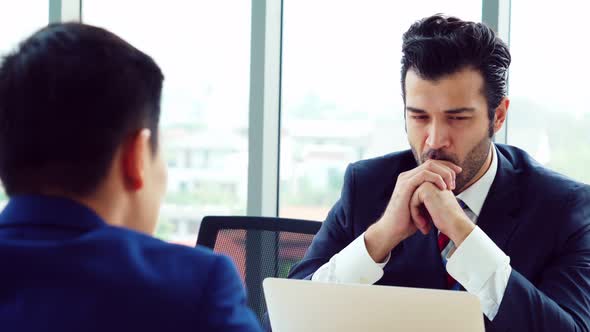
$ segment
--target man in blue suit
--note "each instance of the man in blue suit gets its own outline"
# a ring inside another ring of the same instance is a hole
[[[245,294],[235,268],[229,259],[202,248],[197,249],[166,243],[152,237],[166,183],[166,171],[157,137],[163,76],[159,68],[151,58],[108,31],[87,25],[70,23],[51,25],[35,33],[4,59],[0,69],[0,177],[10,200],[0,216],[0,331],[259,331],[260,327],[245,303]]]
[[[487,331],[590,331],[590,187],[544,168],[523,151],[507,145],[493,144],[493,134],[501,130],[510,103],[506,95],[506,75],[511,59],[507,46],[486,25],[438,15],[414,23],[403,36],[402,81],[407,137],[412,149],[350,164],[346,172],[341,197],[331,210],[304,258],[291,272],[291,278],[440,289],[466,290],[480,298]]]

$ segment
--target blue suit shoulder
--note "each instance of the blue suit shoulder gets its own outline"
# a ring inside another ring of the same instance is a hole
[[[499,154],[508,161],[515,175],[513,185],[519,193],[520,207],[523,211],[537,212],[537,217],[523,220],[520,223],[541,229],[545,229],[547,233],[552,233],[556,241],[556,246],[562,246],[574,234],[583,234],[590,226],[590,186],[575,180],[569,177],[545,167],[531,157],[527,152],[512,146],[497,144]]]
[[[118,256],[112,264],[126,265],[123,270],[129,275],[125,276],[118,275],[117,280],[131,280],[135,283],[134,287],[156,295],[155,302],[162,307],[168,304],[187,309],[186,315],[192,313],[202,331],[260,331],[259,323],[246,304],[246,295],[236,267],[227,256],[217,254],[207,248],[201,247],[194,248],[165,242],[147,235],[129,230],[113,227],[104,227],[96,236],[108,242],[109,247],[118,252]]]
[[[522,190],[538,194],[534,197],[563,198],[574,200],[578,197],[585,198],[589,197],[590,186],[575,180],[565,175],[550,169],[542,165],[538,162],[524,150],[513,146],[501,144],[496,144],[498,151],[510,164],[517,176],[518,181],[515,185],[520,186]]]

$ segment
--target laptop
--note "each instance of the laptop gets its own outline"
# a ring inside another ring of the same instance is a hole
[[[303,280],[268,278],[263,281],[263,286],[270,322],[273,332],[293,332],[336,331],[340,332],[365,331],[402,331],[406,332],[429,331],[444,332],[448,331],[459,332],[467,331],[472,332],[484,331],[484,320],[478,298],[468,292],[384,286],[322,283]]]

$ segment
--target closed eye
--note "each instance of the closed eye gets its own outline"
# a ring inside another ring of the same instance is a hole
[[[457,120],[461,121],[462,120],[466,120],[470,119],[470,117],[466,117],[457,116],[453,117],[449,117],[450,120]]]

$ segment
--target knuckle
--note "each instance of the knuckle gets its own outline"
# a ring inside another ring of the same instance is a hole
[[[399,183],[405,181],[407,177],[407,173],[403,172],[405,173],[401,173],[397,176],[396,183]]]

